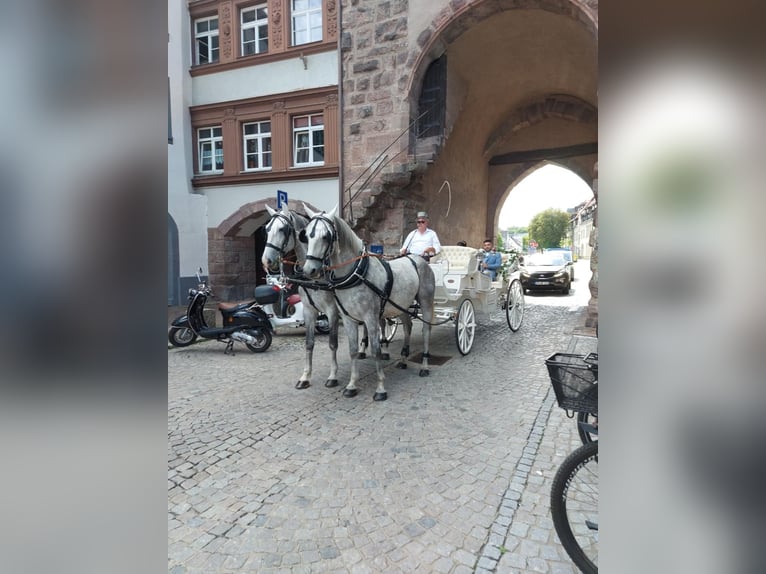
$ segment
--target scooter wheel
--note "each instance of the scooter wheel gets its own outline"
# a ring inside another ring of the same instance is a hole
[[[272,335],[268,330],[263,329],[249,330],[246,333],[256,339],[256,344],[246,343],[246,345],[253,353],[260,353],[266,351],[270,346],[272,342]]]
[[[196,341],[197,337],[193,330],[187,327],[172,327],[168,334],[168,340],[173,346],[180,347],[185,347],[191,345]]]

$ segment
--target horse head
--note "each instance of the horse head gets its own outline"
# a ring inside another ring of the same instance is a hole
[[[324,267],[335,249],[337,241],[337,229],[335,221],[337,206],[329,212],[314,212],[303,203],[306,212],[311,219],[305,229],[301,231],[298,237],[300,241],[306,244],[306,261],[304,267],[304,273],[309,277],[315,279],[321,277]]]
[[[266,209],[270,216],[270,220],[266,225],[267,236],[266,243],[262,258],[262,263],[265,268],[272,271],[276,270],[278,263],[285,254],[294,248],[295,243],[294,238],[294,225],[292,215],[286,207],[283,207],[281,213],[266,205]]]

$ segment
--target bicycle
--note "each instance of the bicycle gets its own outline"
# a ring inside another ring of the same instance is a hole
[[[551,513],[555,529],[564,548],[577,567],[585,574],[594,574],[598,572],[598,437],[598,356],[595,352],[584,355],[557,353],[547,359],[546,363],[559,407],[578,413],[578,432],[583,443],[565,459],[554,476],[550,497]]]

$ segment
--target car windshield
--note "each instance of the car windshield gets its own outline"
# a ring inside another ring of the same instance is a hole
[[[545,252],[554,252],[562,255],[562,256],[566,262],[572,261],[572,254],[570,250],[561,248],[550,248]]]
[[[525,266],[562,266],[566,264],[565,260],[561,254],[557,252],[548,252],[546,253],[538,253],[530,255],[525,258]]]

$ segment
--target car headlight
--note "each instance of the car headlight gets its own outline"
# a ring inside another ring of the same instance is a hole
[[[566,268],[559,270],[554,276],[554,278],[560,278],[565,276],[568,275],[568,272]]]

